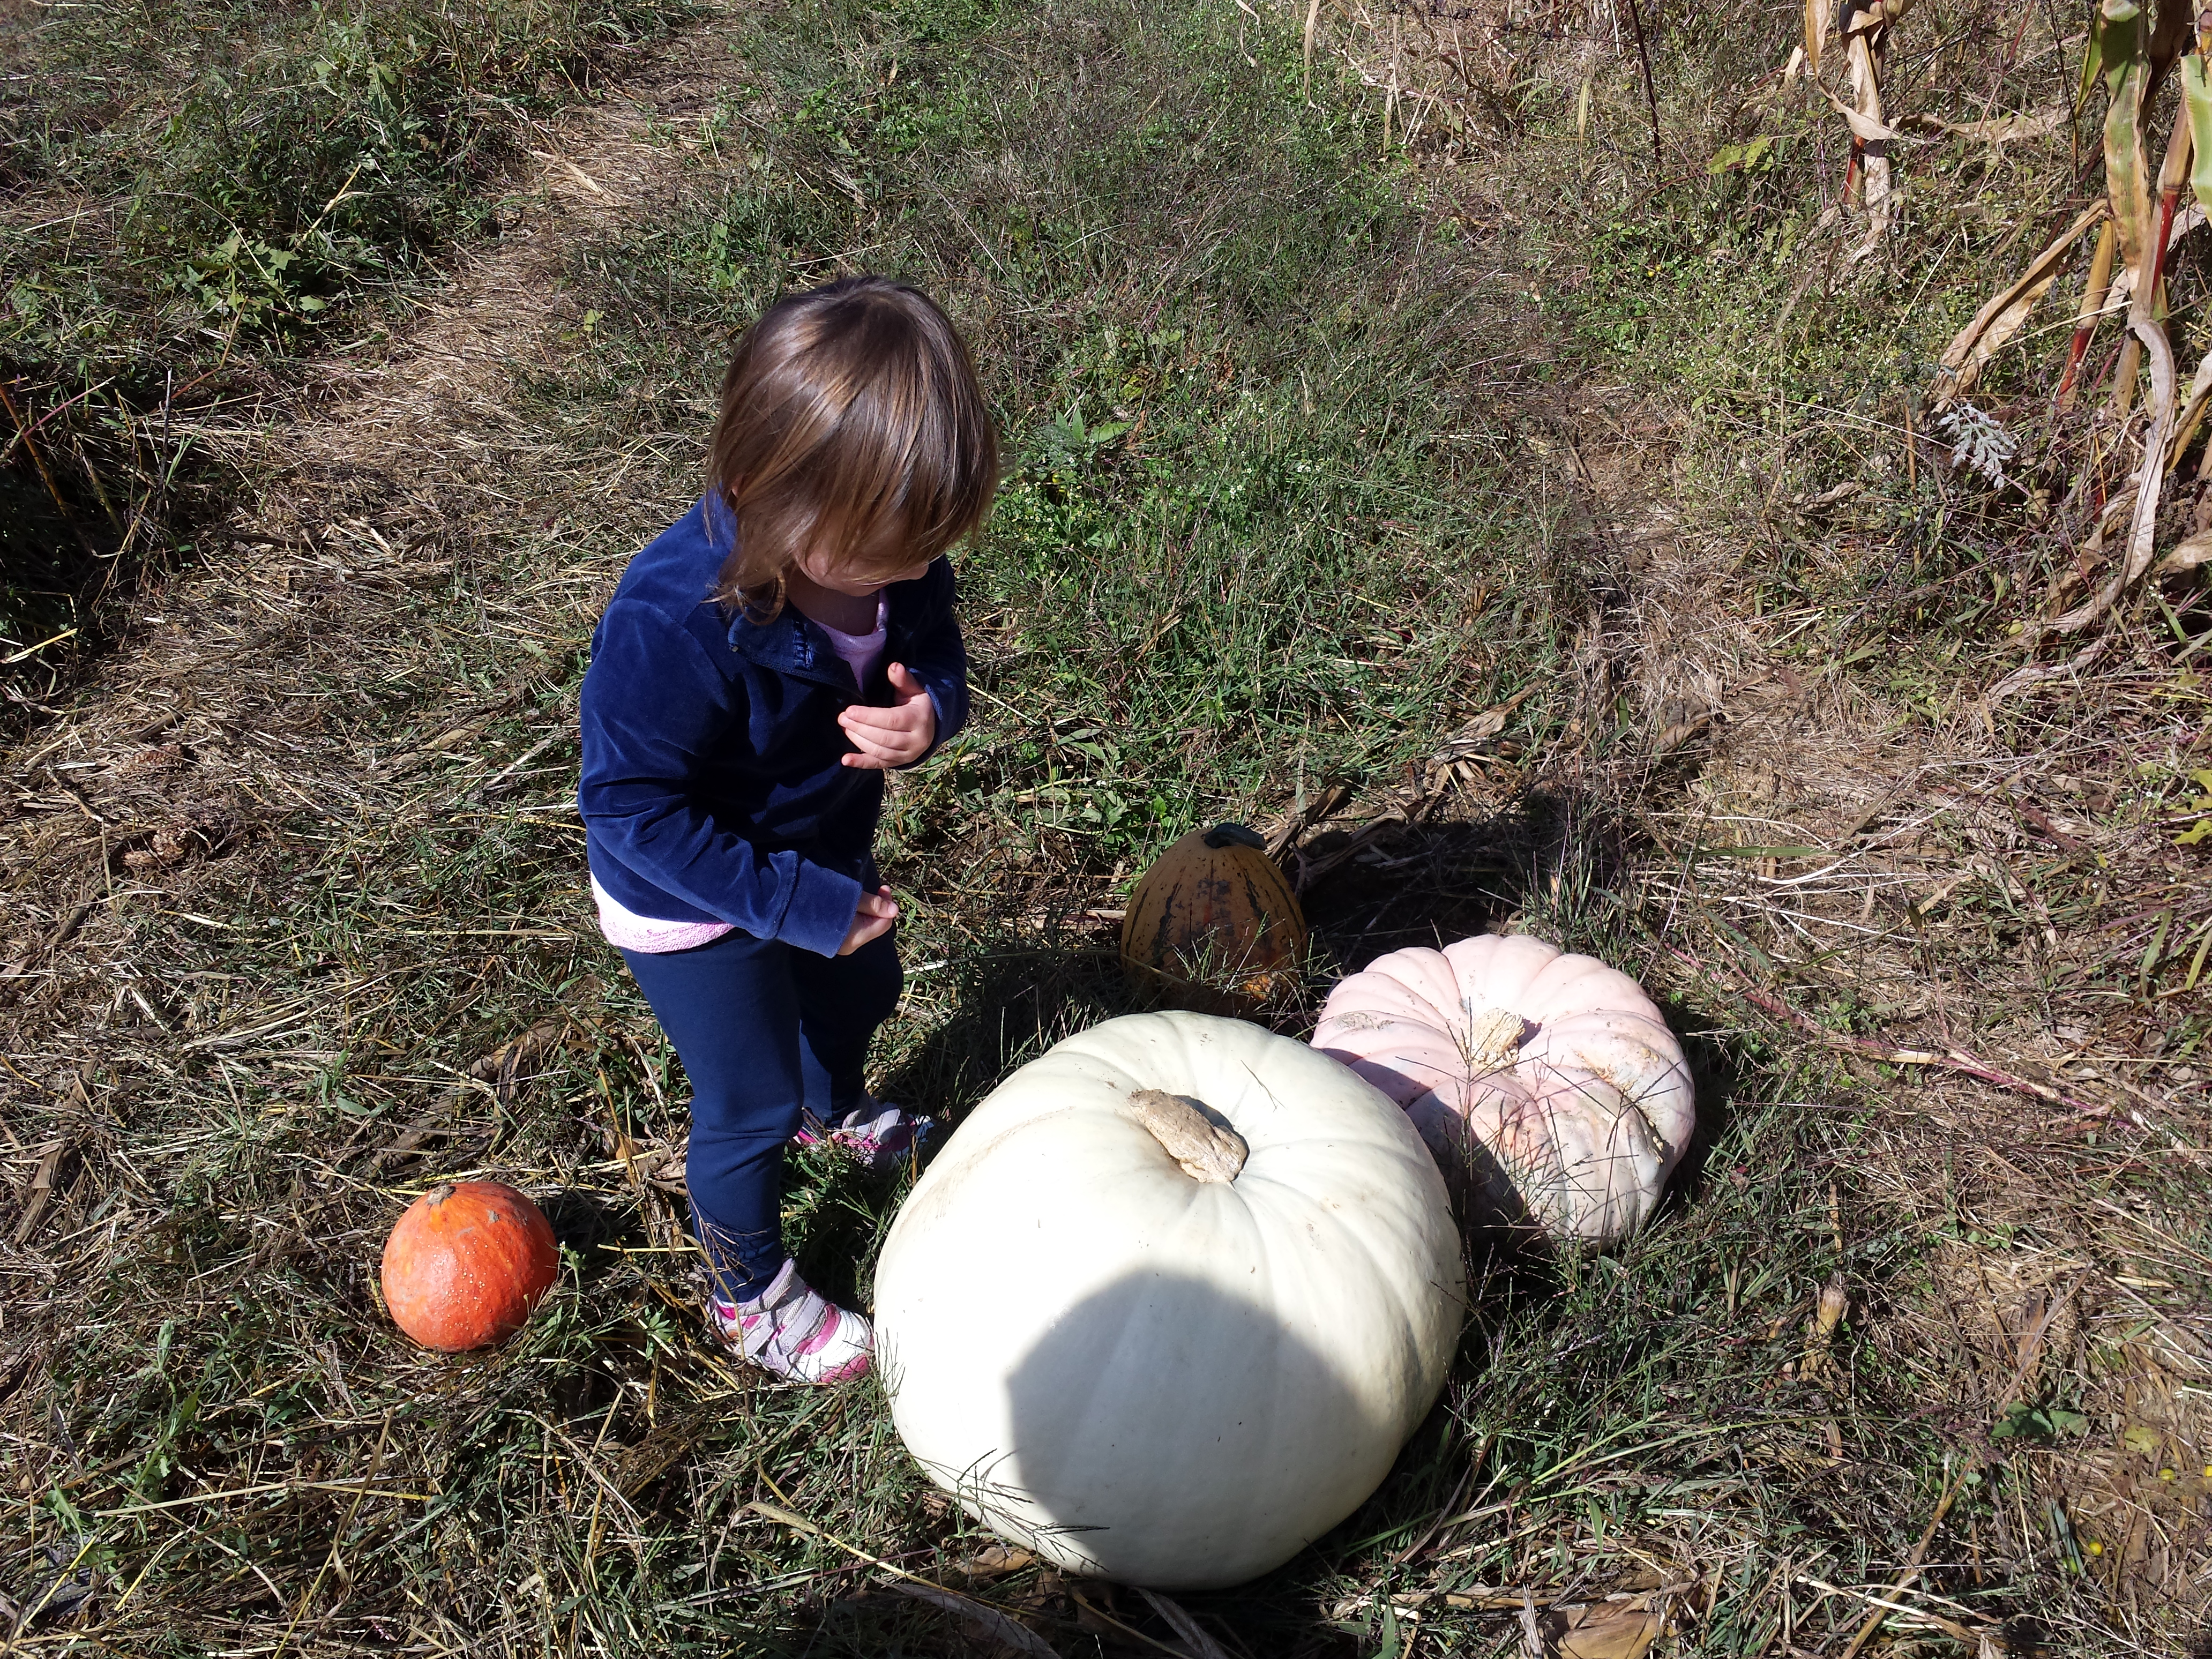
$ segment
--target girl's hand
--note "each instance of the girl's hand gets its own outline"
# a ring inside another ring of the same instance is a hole
[[[836,955],[847,956],[889,931],[899,916],[899,909],[891,895],[891,890],[885,884],[872,894],[863,892],[859,900],[854,919]]]
[[[841,712],[838,721],[858,752],[842,757],[842,765],[878,769],[909,764],[927,753],[934,739],[937,723],[934,705],[925,687],[902,664],[892,663],[888,674],[896,700],[889,708],[855,704]]]

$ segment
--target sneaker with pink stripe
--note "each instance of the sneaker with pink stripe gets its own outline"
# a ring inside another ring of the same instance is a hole
[[[850,1155],[871,1170],[878,1173],[891,1171],[915,1157],[934,1121],[871,1099],[865,1106],[844,1115],[830,1125],[807,1114],[792,1143],[805,1148],[827,1144]]]
[[[721,1340],[742,1358],[787,1380],[818,1384],[843,1382],[863,1375],[871,1364],[872,1328],[865,1317],[836,1307],[810,1289],[798,1275],[795,1262],[788,1259],[760,1296],[738,1302],[710,1296],[710,1318]]]

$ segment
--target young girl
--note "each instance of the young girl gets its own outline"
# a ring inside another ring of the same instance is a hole
[[[631,562],[595,632],[581,698],[581,811],[600,925],[634,975],[682,1060],[694,1095],[686,1176],[698,1238],[710,1267],[710,1319],[725,1344],[783,1377],[827,1383],[861,1374],[872,1348],[869,1322],[808,1290],[782,1246],[779,1226],[784,1142],[828,1139],[885,1169],[910,1156],[926,1124],[866,1096],[861,1069],[871,1034],[893,1011],[902,989],[894,903],[871,854],[887,768],[914,765],[957,732],[966,713],[965,663],[945,550],[978,525],[996,489],[996,436],[964,345],[942,311],[909,286],[860,276],[783,299],[743,336],[726,377],[702,501]]]

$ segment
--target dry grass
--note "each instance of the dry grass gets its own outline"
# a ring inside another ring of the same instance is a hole
[[[1584,652],[1583,718],[1604,736],[1553,763],[1628,815],[1641,857],[1626,909],[1662,982],[1690,1003],[1732,999],[1772,1041],[1824,1046],[1855,1073],[1856,1200],[1838,1209],[1839,1253],[1854,1231],[1943,1241],[1852,1313],[1979,1480],[2008,1482],[1994,1502],[1951,1508],[1920,1584],[2037,1583],[2051,1600],[2009,1640],[2155,1652],[2203,1632],[2212,1567],[2207,1146],[2212,1127],[2204,1060],[2212,896],[2201,854],[2174,844],[2203,809],[2179,783],[2206,755],[2200,592],[2190,581],[2136,599],[2085,658],[2075,644],[2027,671],[2003,623],[2033,611],[2015,598],[1929,635],[1852,650],[1851,625],[1900,615],[1865,571],[1897,556],[1887,504],[1911,489],[1972,522],[1988,510],[1908,389],[1874,419],[1820,404],[1699,414],[1631,367],[1595,372],[1553,416],[1559,475],[1612,589]],[[1424,165],[1448,199],[1473,167],[1506,211],[1535,212],[1542,182],[1507,171],[1529,154],[1528,125],[1560,134],[1576,76],[1598,88],[1601,142],[1638,186],[1634,58],[1577,30],[1507,67],[1511,17],[1462,12],[1410,58],[1402,27],[1358,16],[1348,42],[1378,103],[1466,102],[1466,62],[1489,54],[1493,100],[1538,88],[1501,137],[1431,139]],[[2052,428],[2033,486],[2075,469],[2058,538],[2000,509],[1966,533],[2033,602],[2039,559],[2052,559],[2051,611],[2099,578],[2071,550],[2133,465],[2108,415]],[[1692,44],[1661,58],[1673,166],[1684,173],[1772,108],[1771,82],[1713,98]],[[1910,238],[1886,260],[1893,284],[1955,205],[1933,166],[1920,167]],[[1828,264],[1826,281],[1871,327],[1898,328],[1901,318]],[[1565,236],[1535,280],[1571,290],[1592,278]],[[1822,573],[1781,606],[1753,595],[1807,559]],[[1667,210],[1725,230],[1679,176],[1663,183]],[[2048,187],[2030,166],[1984,178],[2036,204]],[[1768,320],[1711,302],[1706,326],[1763,330]],[[1989,91],[2002,108],[2038,95],[2027,74]],[[2002,418],[2033,420],[2033,392],[2014,382]],[[1804,300],[1817,264],[1792,286],[1778,330]],[[2007,64],[2051,58],[2033,31]],[[2199,523],[2185,504],[2166,516],[2175,539]],[[1915,544],[1911,599],[1957,581],[1923,582]],[[1916,91],[1948,115],[1942,78]],[[1950,282],[1971,305],[1978,264]],[[1583,151],[1586,189],[1609,164]]]
[[[1863,654],[1858,617],[1899,611],[1853,584],[1884,527],[1815,473],[1863,434],[1820,413],[1789,436],[1792,463],[1747,485],[1736,463],[1772,453],[1683,406],[1644,359],[1593,367],[1569,328],[1501,301],[1455,433],[1498,458],[1457,487],[1503,505],[1508,550],[1386,519],[1376,546],[1436,537],[1404,565],[1371,561],[1374,609],[1345,639],[1401,702],[1358,710],[1363,769],[1337,788],[1226,715],[1171,725],[1203,805],[1280,819],[1325,963],[1485,926],[1525,926],[1620,960],[1665,997],[1699,1070],[1707,1127],[1662,1223],[1612,1259],[1547,1265],[1477,1243],[1480,1314],[1443,1408],[1359,1516],[1285,1572],[1241,1594],[1166,1609],[982,1547],[921,1487],[871,1390],[805,1395],[736,1374],[706,1347],[691,1310],[679,1188],[682,1084],[647,1015],[595,940],[568,804],[580,651],[629,550],[685,506],[709,409],[690,359],[601,358],[625,240],[686,219],[760,155],[787,96],[765,67],[730,65],[746,18],[721,17],[672,41],[605,106],[546,126],[517,225],[373,361],[343,361],[266,425],[210,426],[204,439],[259,483],[228,544],[137,598],[121,644],[8,758],[5,1151],[18,1206],[0,1243],[9,1510],[22,1526],[0,1583],[26,1650],[970,1653],[1009,1617],[1060,1653],[1275,1654],[1553,1650],[1578,1626],[1673,1651],[1838,1658],[1872,1612],[1877,1650],[2167,1652],[2203,1628],[2212,1550],[2202,854],[2174,847],[2177,767],[2201,763],[2202,698],[2164,615],[2138,610],[2094,676],[1987,695],[2019,661],[1995,611],[1949,659],[1905,629]],[[972,633],[988,705],[973,746],[894,799],[892,876],[920,900],[908,1001],[884,1052],[902,1097],[952,1112],[1054,1036],[1127,1005],[1108,948],[1134,843],[1073,819],[1147,763],[1085,759],[1073,724],[1047,714],[1111,678],[1118,708],[1212,679],[1031,635],[1036,594],[994,574]],[[1545,190],[1589,164],[1569,135],[1582,66],[1603,61],[1601,111],[1639,99],[1607,16],[1456,37],[1435,21],[1329,32],[1425,160],[1395,186],[1455,222],[1470,271],[1553,293],[1573,271],[1521,235]],[[465,1363],[415,1352],[388,1329],[372,1265],[398,1206],[423,1185],[494,1172],[538,1194],[570,1254],[550,1308],[517,1343]],[[930,246],[960,307],[1018,386],[1098,332],[1018,260],[1059,209],[1036,155],[1012,148],[948,202],[970,217]],[[865,1295],[867,1263],[896,1194],[805,1161],[790,1224],[810,1273]],[[1079,8],[970,50],[1098,64],[1112,26]],[[1442,667],[1392,677],[1396,627],[1426,607]],[[890,234],[863,212],[836,222],[847,240],[794,254],[861,254]],[[789,166],[844,211],[850,158]],[[1171,227],[1186,251],[1219,232],[1228,193]],[[612,386],[582,416],[547,392],[567,381]],[[1301,16],[1247,41],[1280,66]]]

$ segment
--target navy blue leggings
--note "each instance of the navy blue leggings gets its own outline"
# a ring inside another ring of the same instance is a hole
[[[894,929],[846,957],[829,958],[738,930],[694,950],[668,953],[621,952],[681,1060],[693,1093],[686,1178],[696,1231],[722,1294],[733,1299],[763,1290],[786,1260],[780,1226],[784,1144],[800,1127],[802,1109],[827,1121],[863,1103],[863,1064],[871,1035],[895,1010],[903,984]]]

